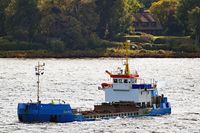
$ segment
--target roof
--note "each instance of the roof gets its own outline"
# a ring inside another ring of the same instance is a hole
[[[111,75],[112,78],[136,78],[140,76],[137,74],[133,74],[135,75],[131,74],[130,75],[126,75],[122,74],[124,75],[121,74],[119,75]]]
[[[140,12],[133,14],[134,22],[135,23],[139,23],[139,25],[135,25],[135,30],[162,30],[162,27],[159,20],[157,16],[147,11],[143,11],[145,12]],[[143,26],[142,24],[144,23],[149,23],[149,25],[147,26]],[[151,24],[155,23],[156,25],[154,26]]]

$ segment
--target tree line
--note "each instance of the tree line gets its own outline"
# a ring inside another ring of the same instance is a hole
[[[200,4],[199,0],[148,0],[148,2],[145,0],[0,0],[0,36],[9,43],[14,40],[16,47],[18,46],[23,47],[22,44],[26,45],[28,49],[49,49],[60,53],[66,49],[78,49],[82,50],[89,49],[95,49],[104,47],[118,35],[134,34],[133,18],[133,14],[137,12],[138,9],[143,7],[150,10],[154,14],[158,16],[164,28],[164,34],[169,35],[193,35],[199,43],[200,26],[199,25]],[[6,47],[5,45],[1,47]]]
[[[157,15],[161,23],[164,28],[164,34],[167,35],[190,35],[194,38],[196,39],[196,44],[198,44],[200,40],[199,41],[200,31],[200,4],[199,0],[158,0],[153,2],[149,9],[153,14]]]

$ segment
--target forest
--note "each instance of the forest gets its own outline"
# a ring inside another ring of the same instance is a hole
[[[157,15],[164,29],[162,35],[165,36],[188,36],[194,40],[194,44],[199,48],[200,32],[200,4],[199,0],[0,0],[0,51],[34,50],[44,50],[59,53],[76,50],[81,51],[87,51],[91,50],[98,51],[103,51],[107,48],[118,45],[115,39],[119,36],[134,35],[133,14],[137,12],[140,8],[144,8],[154,14]]]

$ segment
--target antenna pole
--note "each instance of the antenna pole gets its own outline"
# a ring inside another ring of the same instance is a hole
[[[37,101],[39,104],[40,99],[39,101],[39,94],[40,84],[40,80],[39,75],[40,77],[39,70],[39,61],[38,64],[37,74],[36,74],[38,79],[37,82]]]
[[[38,103],[42,102],[40,100],[40,95],[39,97],[40,93],[40,75],[43,75],[44,74],[43,70],[44,72],[44,68],[45,64],[44,63],[41,65],[40,65],[39,61],[37,66],[35,66],[35,68],[37,79],[37,103]]]

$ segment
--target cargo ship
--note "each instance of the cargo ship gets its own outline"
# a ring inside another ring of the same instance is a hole
[[[105,71],[110,76],[111,82],[107,83],[102,83],[98,90],[105,91],[105,102],[98,105],[94,105],[94,109],[90,110],[82,111],[78,109],[72,109],[70,104],[64,103],[60,103],[56,104],[52,102],[53,103],[45,104],[41,103],[39,96],[40,83],[39,78],[43,73],[44,64],[42,65],[38,64],[35,69],[36,69],[36,74],[38,77],[37,85],[38,83],[37,96],[37,102],[33,103],[32,102],[28,103],[18,103],[18,118],[20,122],[28,123],[43,122],[55,122],[62,123],[66,122],[83,121],[92,121],[104,119],[109,119],[121,117],[122,118],[132,118],[142,116],[154,116],[171,114],[171,106],[169,101],[168,103],[168,98],[162,94],[160,95],[158,94],[157,83],[156,81],[152,79],[148,83],[143,80],[139,75],[137,71],[133,73],[130,72],[128,57],[128,55],[124,64],[124,69],[119,68],[114,72]]]

